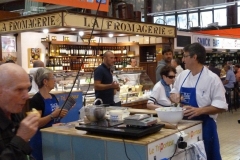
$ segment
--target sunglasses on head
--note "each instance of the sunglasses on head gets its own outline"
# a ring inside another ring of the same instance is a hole
[[[171,79],[175,78],[175,76],[166,76]]]

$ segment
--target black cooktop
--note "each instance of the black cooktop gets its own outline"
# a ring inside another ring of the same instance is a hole
[[[84,130],[90,132],[88,133],[101,134],[111,136],[113,135],[128,138],[139,138],[156,132],[160,131],[163,126],[164,128],[164,124],[156,124],[149,126],[129,126],[122,123],[122,121],[111,121],[107,120],[109,121],[102,121],[97,123],[81,124],[80,125],[75,127],[76,129],[80,130]]]

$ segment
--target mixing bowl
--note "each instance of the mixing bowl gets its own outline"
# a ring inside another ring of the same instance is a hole
[[[184,110],[180,107],[163,107],[155,109],[157,113],[158,117],[162,122],[166,122],[172,124],[176,124],[181,120],[182,120],[184,113],[183,114]]]

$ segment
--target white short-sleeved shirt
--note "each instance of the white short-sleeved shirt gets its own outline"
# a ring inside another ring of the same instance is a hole
[[[209,68],[205,67],[204,68],[200,77],[198,83],[196,87],[196,99],[199,107],[205,107],[210,105],[219,108],[228,110],[228,105],[226,102],[225,93],[225,89],[219,77],[208,69]],[[171,93],[179,93],[180,91],[181,86],[185,78],[186,78],[185,83],[184,81],[183,87],[195,87],[198,78],[200,73],[194,76],[193,76],[191,72],[187,78],[187,76],[190,71],[191,70],[185,70],[177,77],[172,90],[171,89]],[[214,119],[218,118],[217,117],[217,114],[213,115],[209,115]]]
[[[161,82],[160,81],[156,83],[151,93],[150,97],[148,101],[148,103],[154,103],[155,105],[166,106],[170,106],[171,104],[171,103],[170,99],[166,96],[165,89]]]

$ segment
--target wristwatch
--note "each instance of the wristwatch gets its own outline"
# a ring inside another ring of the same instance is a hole
[[[52,121],[54,118],[52,114],[49,115]]]

